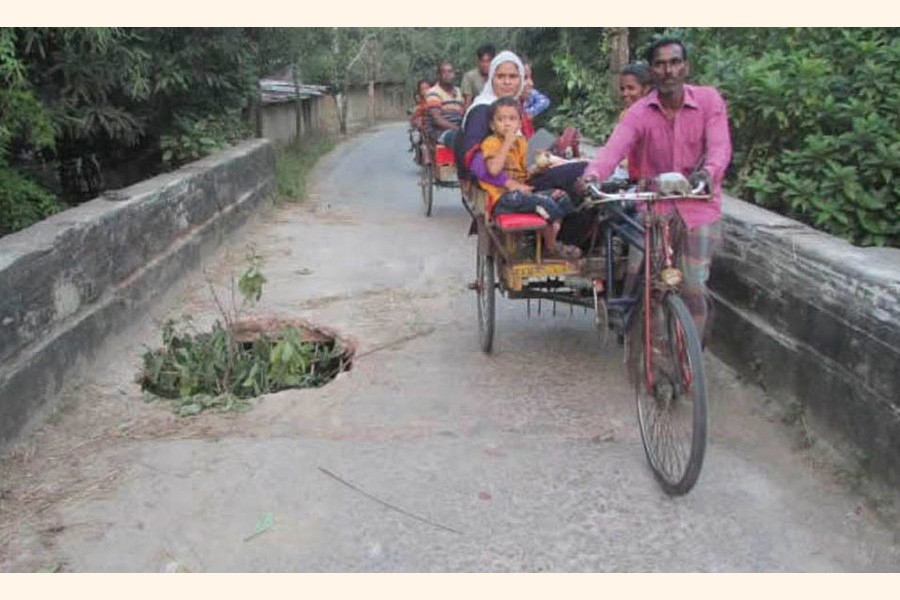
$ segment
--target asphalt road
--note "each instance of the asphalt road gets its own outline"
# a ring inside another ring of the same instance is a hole
[[[3,462],[0,570],[145,571],[897,571],[900,563],[896,526],[885,522],[827,463],[804,448],[760,390],[742,384],[713,356],[707,355],[712,400],[710,441],[701,478],[691,494],[674,500],[661,492],[645,462],[619,346],[599,340],[588,313],[546,303],[527,318],[524,302],[499,298],[494,355],[486,356],[478,350],[474,294],[465,287],[474,276],[474,238],[467,238],[468,219],[455,190],[437,191],[433,218],[424,218],[403,125],[387,125],[352,139],[320,162],[308,202],[274,208],[228,240],[207,262],[128,333],[110,341],[90,375],[63,394],[45,425],[8,453]],[[259,399],[250,411],[178,419],[160,403],[144,401],[133,377],[145,347],[159,344],[159,319],[189,312],[202,326],[217,315],[205,280],[222,290],[241,266],[248,241],[263,255],[266,284],[261,302],[251,313],[301,317],[332,327],[358,345],[353,369],[322,389],[286,391]]]

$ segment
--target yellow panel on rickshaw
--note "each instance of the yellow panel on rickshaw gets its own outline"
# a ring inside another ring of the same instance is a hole
[[[442,182],[453,182],[457,181],[457,173],[456,166],[452,164],[446,164],[442,165],[436,165],[435,171],[436,179]]]
[[[510,266],[505,274],[505,277],[508,289],[518,292],[522,290],[524,279],[534,279],[557,276],[575,275],[579,273],[576,266],[570,263],[562,262],[545,262],[543,263],[522,263]]]
[[[565,262],[544,262],[542,263],[525,263],[513,265],[509,270],[515,275],[522,278],[536,278],[552,276],[574,275],[578,274],[579,270],[575,265]]]

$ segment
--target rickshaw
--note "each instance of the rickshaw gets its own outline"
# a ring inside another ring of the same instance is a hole
[[[509,299],[523,299],[529,302],[546,300],[593,309],[598,330],[604,333],[613,330],[624,347],[625,361],[634,390],[642,442],[649,465],[664,491],[670,495],[684,495],[694,487],[702,467],[707,437],[707,391],[700,336],[680,293],[682,274],[678,260],[672,201],[710,198],[702,189],[691,189],[686,177],[674,172],[638,186],[623,180],[588,186],[588,195],[578,207],[597,214],[588,249],[580,259],[542,258],[540,232],[548,223],[538,214],[506,214],[493,216],[485,210],[486,194],[475,185],[468,189],[462,201],[474,219],[477,236],[476,281],[469,286],[476,292],[480,348],[487,354],[493,349],[497,292]],[[629,252],[640,264],[639,273],[626,277]]]

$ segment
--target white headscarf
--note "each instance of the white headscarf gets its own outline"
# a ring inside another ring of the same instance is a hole
[[[465,121],[472,109],[480,105],[490,105],[499,98],[493,90],[493,79],[497,68],[504,63],[510,62],[515,65],[520,76],[519,88],[514,95],[517,99],[524,89],[525,81],[524,66],[520,58],[514,53],[508,50],[503,50],[491,60],[488,76],[485,85],[479,94],[474,100],[466,112],[463,121],[463,127],[465,127]]]

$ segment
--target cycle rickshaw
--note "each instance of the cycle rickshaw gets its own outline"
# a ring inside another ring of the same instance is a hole
[[[640,189],[625,182],[604,182],[603,186],[593,185],[579,209],[595,211],[596,219],[588,251],[579,259],[542,259],[540,230],[548,224],[538,214],[505,214],[494,217],[485,210],[486,193],[472,185],[462,201],[474,219],[477,233],[476,281],[469,286],[476,291],[480,347],[486,353],[492,352],[495,324],[495,306],[497,291],[508,299],[547,300],[594,309],[596,326],[604,333],[613,330],[624,347],[629,376],[634,387],[641,438],[650,467],[666,493],[677,496],[691,491],[700,473],[707,440],[707,391],[700,336],[679,291],[682,278],[674,238],[671,201],[687,199],[710,199],[698,189],[692,189],[681,173],[664,174]],[[639,273],[626,277],[628,253],[641,256]]]

